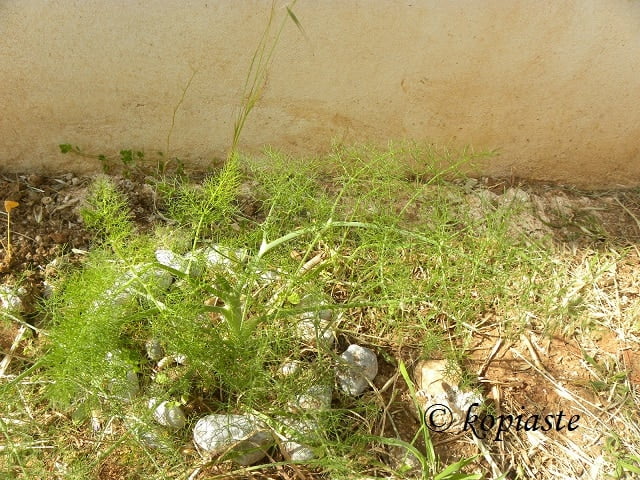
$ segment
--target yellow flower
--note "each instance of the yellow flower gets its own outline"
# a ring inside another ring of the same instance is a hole
[[[8,213],[14,208],[19,206],[19,203],[14,201],[9,200],[5,200],[4,203],[4,207],[6,212]]]

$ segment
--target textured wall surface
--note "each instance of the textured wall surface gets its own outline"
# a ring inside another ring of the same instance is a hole
[[[295,153],[311,154],[328,150],[331,141],[385,143],[389,140],[415,139],[457,147],[467,145],[501,152],[485,165],[485,173],[543,179],[597,187],[640,185],[640,1],[621,0],[541,1],[508,0],[440,1],[299,0],[294,9],[305,33],[304,37],[291,20],[285,24],[262,98],[246,125],[240,147],[257,152],[265,143]],[[124,148],[165,151],[170,130],[169,154],[197,162],[224,155],[231,141],[232,130],[250,60],[266,26],[271,2],[264,0],[107,0],[0,0],[0,171],[49,171],[97,169],[97,162],[61,155],[56,145],[69,142],[95,153],[112,153]],[[194,76],[171,130],[173,113],[193,72]],[[286,14],[280,3],[276,11],[278,24]]]

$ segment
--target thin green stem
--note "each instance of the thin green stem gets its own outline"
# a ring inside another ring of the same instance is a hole
[[[329,219],[321,231],[334,227],[349,228],[359,228],[383,231],[391,231],[396,232],[404,236],[432,244],[436,244],[433,240],[421,234],[407,230],[373,224],[364,222],[352,221],[335,221]],[[288,241],[311,232],[315,231],[317,227],[309,227],[291,232],[269,243],[268,244],[264,238],[256,258],[261,258],[269,251]]]
[[[245,81],[243,92],[243,104],[234,125],[233,135],[231,147],[229,151],[228,160],[237,152],[239,141],[247,119],[253,109],[261,97],[267,81],[267,73],[277,45],[287,19],[288,18],[284,18],[280,25],[270,46],[269,47],[268,38],[271,31],[275,15],[275,0],[271,6],[268,22],[259,44],[253,54]],[[291,9],[296,2],[295,0],[287,8],[288,15],[300,29],[301,26]]]
[[[192,74],[182,92],[180,99],[174,108],[172,116],[170,128],[167,135],[166,146],[166,153],[167,163],[171,161],[170,156],[170,143],[172,134],[174,130],[176,117],[178,111],[185,99],[187,91],[188,91],[197,72],[197,70],[193,70]],[[163,165],[163,171],[167,165]]]

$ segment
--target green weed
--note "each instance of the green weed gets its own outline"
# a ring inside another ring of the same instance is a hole
[[[88,195],[86,205],[81,211],[82,217],[88,229],[94,231],[98,239],[114,248],[120,248],[130,239],[134,231],[131,212],[126,198],[107,177],[103,177],[93,183]]]

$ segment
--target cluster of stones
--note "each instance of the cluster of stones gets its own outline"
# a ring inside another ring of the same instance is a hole
[[[276,444],[285,458],[297,462],[312,460],[317,454],[313,447],[318,432],[317,413],[331,408],[334,387],[329,384],[316,384],[292,399],[288,407],[294,416],[268,416],[257,413],[247,414],[215,413],[200,418],[193,428],[193,442],[203,454],[229,459],[241,465],[250,465],[262,460]],[[482,402],[482,397],[474,392],[458,390],[455,380],[451,385],[445,380],[446,362],[441,360],[420,361],[415,367],[414,376],[418,388],[417,397],[422,409],[435,404],[446,406],[453,418],[443,418],[441,422],[459,423],[471,404]],[[353,343],[339,357],[339,363],[335,369],[335,383],[344,395],[359,396],[369,388],[378,371],[377,357],[372,350]],[[310,308],[298,317],[296,332],[301,341],[324,349],[334,347],[336,340],[334,311],[323,300],[309,296],[300,300],[300,306]],[[144,264],[125,275],[107,294],[111,301],[122,303],[143,294],[134,287],[133,278],[138,277],[160,290],[168,290],[175,280],[171,273],[152,264]],[[155,422],[170,431],[182,429],[187,425],[187,417],[178,400],[155,398],[148,399],[147,405]],[[138,377],[132,365],[128,365],[121,352],[108,352],[106,360],[126,372],[123,379],[111,379],[111,392],[123,401],[130,402],[141,391]],[[188,275],[200,276],[204,268],[194,255],[179,255],[169,250],[156,250],[156,259],[160,264]],[[160,341],[151,338],[145,345],[147,357],[155,363],[157,373],[168,367],[184,365],[189,360],[183,355],[166,353]],[[231,251],[218,247],[201,253],[209,266],[222,267],[232,274],[234,263],[247,259],[244,251]],[[0,286],[0,309],[17,314],[22,308],[20,294],[25,292],[5,286]],[[420,472],[418,459],[402,448],[392,454],[396,461],[408,473]],[[305,364],[301,360],[282,363],[278,372],[282,376],[298,375]],[[144,429],[140,437],[149,447],[158,448],[164,445],[154,430]],[[259,277],[265,281],[273,281],[278,275],[267,271]]]
[[[249,465],[258,462],[277,444],[284,457],[294,461],[306,461],[315,457],[316,453],[311,445],[319,427],[314,418],[317,412],[331,408],[333,385],[319,384],[311,387],[291,400],[290,411],[298,413],[294,417],[221,413],[211,414],[199,419],[193,429],[193,442],[203,454],[230,459],[241,465]],[[335,369],[335,383],[344,395],[359,396],[369,388],[378,371],[377,354],[367,348],[352,343],[339,357],[339,363]],[[301,341],[317,347],[332,348],[336,341],[334,310],[321,308],[327,304],[318,298],[306,297],[299,302],[302,308],[309,307],[309,311],[299,314],[296,332]],[[180,402],[170,399],[150,398],[147,404],[156,423],[170,430],[177,430],[187,426],[187,419]],[[176,254],[169,250],[156,250],[156,259],[160,264],[188,275],[200,276],[203,268],[196,256]],[[150,339],[146,344],[146,352],[149,359],[156,363],[156,370],[160,371],[169,364],[179,365],[188,362],[184,355],[176,354],[167,355],[158,339]],[[246,258],[246,251],[229,251],[218,247],[205,252],[200,252],[210,266],[232,270],[235,262]],[[167,289],[173,281],[171,274],[166,270],[141,265],[141,271],[160,288]],[[124,382],[120,382],[120,399],[128,401],[140,391],[137,375],[131,369]],[[120,302],[139,294],[131,287],[123,288],[116,284],[113,297]],[[286,362],[278,371],[282,376],[298,374],[304,362]],[[159,436],[148,430],[141,435],[147,446],[160,447]],[[274,275],[261,275],[265,281],[273,280]],[[111,354],[111,361],[117,361],[117,354]],[[123,286],[129,278],[123,278]]]
[[[314,450],[308,443],[318,431],[319,426],[314,419],[314,413],[330,408],[333,394],[331,385],[317,384],[295,397],[290,404],[292,410],[310,414],[291,417],[260,418],[252,414],[239,415],[223,414],[212,414],[198,420],[193,431],[194,443],[204,452],[214,455],[223,453],[237,463],[243,465],[250,465],[262,459],[270,448],[277,443],[284,457],[294,461],[306,461],[315,457]],[[341,391],[345,394],[356,396],[364,392],[376,376],[378,367],[376,354],[368,348],[353,344],[341,356],[342,364],[336,370],[336,382]],[[291,376],[300,370],[301,363],[288,362],[281,366],[280,373]]]

